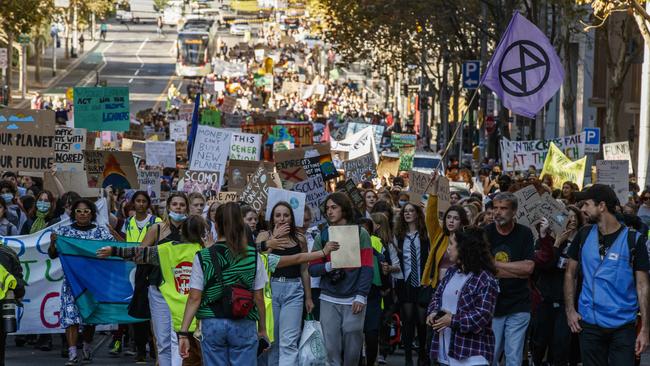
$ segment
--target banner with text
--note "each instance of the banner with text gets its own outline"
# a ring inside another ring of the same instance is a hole
[[[0,152],[0,170],[7,171],[47,171],[55,161],[55,112],[47,110],[28,110],[0,109],[0,144],[2,148]]]
[[[527,170],[529,166],[533,166],[538,170],[542,169],[551,144],[552,143],[565,155],[571,160],[575,160],[584,157],[585,137],[585,132],[579,134],[561,137],[555,139],[547,140],[511,141],[505,138],[501,139],[500,143],[502,162],[504,171],[510,171]]]
[[[129,103],[129,87],[74,87],[74,119],[75,127],[80,128],[85,128],[89,131],[128,131],[130,126]]]

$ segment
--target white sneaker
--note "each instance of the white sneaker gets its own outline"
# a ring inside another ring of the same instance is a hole
[[[386,360],[385,359],[382,355],[378,355],[377,359],[377,363],[380,364],[386,364]]]

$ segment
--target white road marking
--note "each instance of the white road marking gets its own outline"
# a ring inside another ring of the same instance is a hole
[[[132,83],[134,79],[133,78],[129,78],[131,79],[127,82],[129,83]]]
[[[139,54],[145,45],[149,40],[149,38],[146,38],[141,44],[136,53],[136,59],[141,63],[140,67],[141,69],[144,65],[145,64],[139,56]]]

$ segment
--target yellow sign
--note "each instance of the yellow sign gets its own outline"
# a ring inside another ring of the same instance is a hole
[[[74,88],[70,87],[66,89],[66,98],[71,104],[74,100]]]
[[[568,158],[555,144],[551,143],[544,164],[541,174],[541,178],[548,174],[552,177],[554,187],[561,187],[564,182],[568,181],[576,183],[581,190],[582,188],[587,156],[575,161]]]

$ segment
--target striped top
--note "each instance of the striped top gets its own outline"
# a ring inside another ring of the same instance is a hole
[[[211,309],[210,304],[220,299],[223,295],[224,287],[239,284],[253,290],[256,272],[257,255],[255,246],[252,243],[247,246],[246,256],[238,257],[231,253],[227,246],[221,243],[217,243],[209,248],[205,248],[198,252],[202,270],[204,275],[204,287],[201,302],[196,314],[197,319],[222,317]],[[216,278],[215,269],[210,252],[210,250],[216,250],[216,259],[221,269],[221,279]],[[247,319],[258,320],[259,316],[255,306],[247,317]]]

